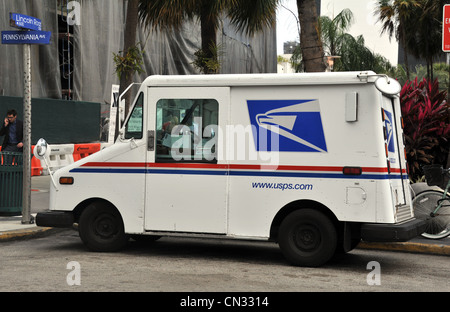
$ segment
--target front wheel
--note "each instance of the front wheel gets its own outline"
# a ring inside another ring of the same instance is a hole
[[[281,250],[286,259],[294,265],[305,266],[310,266],[314,267],[323,265],[332,258],[336,250],[337,242],[337,236],[336,229],[332,221],[322,213],[316,210],[308,209],[302,209],[293,212],[286,217],[281,224],[280,228],[278,241]]]
[[[450,235],[450,198],[447,196],[440,209],[434,214],[434,212],[437,207],[438,203],[443,197],[443,192],[431,190],[418,194],[413,200],[413,206],[415,217],[422,220],[425,220],[427,225],[425,231],[421,236],[431,239],[440,239]]]
[[[125,234],[123,222],[119,212],[112,206],[102,202],[94,202],[87,207],[80,216],[79,225],[79,234],[81,239],[88,248],[93,251],[107,252],[119,250],[125,246],[128,240],[128,236]]]

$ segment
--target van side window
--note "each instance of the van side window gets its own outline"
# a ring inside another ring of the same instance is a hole
[[[143,93],[141,93],[138,98],[129,119],[128,119],[125,131],[125,139],[132,139],[130,138],[138,139],[142,139],[143,137],[143,103],[144,98]]]
[[[156,123],[156,133],[157,139],[156,162],[216,162],[216,147],[218,126],[218,102],[213,99],[162,99],[157,102]]]

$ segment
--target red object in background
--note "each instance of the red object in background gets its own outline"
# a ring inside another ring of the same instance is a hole
[[[450,52],[450,5],[446,5],[444,6],[443,27],[443,43],[442,48],[444,52]]]

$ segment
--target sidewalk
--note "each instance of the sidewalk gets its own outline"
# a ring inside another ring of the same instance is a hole
[[[56,232],[57,229],[41,227],[36,226],[36,224],[22,224],[22,216],[16,216],[6,217],[0,216],[0,242],[7,241],[39,237]],[[39,176],[37,177],[32,177],[31,194],[31,215],[33,220],[38,212],[47,210],[49,206],[49,194],[50,176]]]
[[[423,253],[450,256],[450,237],[439,240],[432,240],[420,237],[418,237],[408,242],[400,243],[369,243],[361,242],[357,248],[410,252],[413,253]],[[22,216],[8,217],[4,217],[0,216],[0,242],[38,237],[54,233],[61,230],[59,229],[39,227],[34,224],[21,224]],[[48,209],[49,203],[49,186],[51,182],[49,176],[41,176],[37,177],[32,177],[31,212],[33,217],[37,213]]]
[[[0,216],[0,243],[2,242],[15,240],[35,238],[40,237],[54,233],[60,229],[49,228],[45,227],[39,227],[34,224],[22,224],[22,216],[8,217],[4,217]],[[35,218],[35,213],[31,215]]]

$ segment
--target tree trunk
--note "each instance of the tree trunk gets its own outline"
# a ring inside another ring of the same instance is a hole
[[[434,79],[434,68],[433,59],[431,56],[429,60],[430,66],[430,76],[432,82]]]
[[[408,56],[408,49],[406,43],[406,36],[405,27],[403,26],[400,31],[401,31],[402,38],[400,38],[403,46],[404,59],[405,63],[406,72],[407,76],[407,80],[410,81],[410,72]],[[405,25],[405,21],[402,21],[401,19],[400,23],[401,25]]]
[[[217,44],[216,31],[216,23],[217,19],[209,14],[209,10],[207,2],[203,4],[200,18],[201,26],[201,37],[202,45],[201,49],[207,58],[212,58],[216,57],[211,49],[212,45],[214,48]],[[210,71],[205,65],[202,72],[210,74]]]
[[[408,52],[406,47],[404,43],[403,45],[404,58],[405,64],[405,68],[408,82],[409,80],[410,82],[410,73],[408,57]]]
[[[139,0],[128,0],[126,22],[125,26],[123,56],[127,54],[129,49],[135,45],[136,45],[136,37],[138,21],[138,8]],[[128,86],[133,82],[133,76],[134,72],[131,71],[127,72],[123,72],[121,76],[120,82],[119,95],[123,93]],[[131,93],[127,93],[124,97],[125,101],[125,116],[129,115],[128,114],[132,99],[131,98]],[[118,133],[120,125],[120,115],[118,110],[116,118],[116,122],[115,139],[118,137]]]
[[[323,46],[319,34],[318,15],[316,5],[316,0],[297,0],[298,13],[301,27],[300,42],[304,67],[306,72],[324,72],[326,68],[324,61],[324,57]]]

